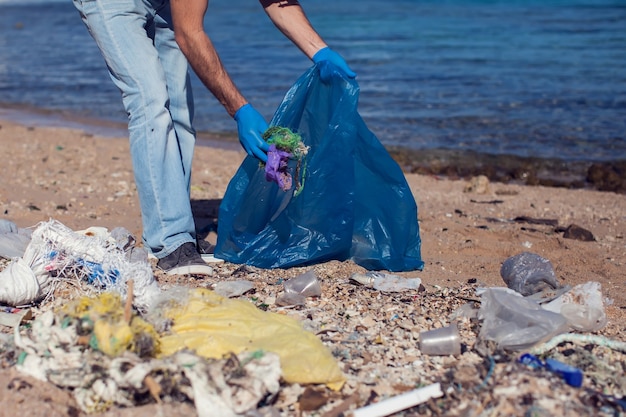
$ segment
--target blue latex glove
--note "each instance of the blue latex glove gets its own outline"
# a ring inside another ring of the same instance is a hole
[[[268,128],[268,124],[260,113],[249,104],[245,104],[235,113],[234,118],[237,123],[239,140],[248,155],[255,157],[263,162],[267,162],[267,152],[269,149],[269,144],[262,139],[262,136]]]
[[[337,53],[328,47],[324,47],[317,52],[312,58],[313,62],[317,64],[324,61],[328,61],[338,68],[343,74],[352,79],[356,77],[356,73],[352,71],[344,59]],[[326,82],[329,81],[333,74],[332,66],[325,66],[320,69],[320,76],[322,80]]]

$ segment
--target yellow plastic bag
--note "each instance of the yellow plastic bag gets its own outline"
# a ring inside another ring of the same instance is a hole
[[[160,338],[161,355],[170,355],[182,349],[191,349],[201,356],[209,358],[220,358],[229,353],[239,354],[243,351],[251,351],[262,350],[276,353],[280,358],[283,377],[287,383],[313,384],[324,383],[331,389],[338,390],[343,386],[345,378],[332,355],[315,335],[304,330],[297,321],[289,317],[260,310],[248,301],[228,299],[208,290],[198,289],[189,292],[189,299],[182,303],[167,309],[163,314],[174,321],[170,334]]]

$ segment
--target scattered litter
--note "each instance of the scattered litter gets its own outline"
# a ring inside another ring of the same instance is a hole
[[[281,307],[291,307],[302,306],[306,305],[306,297],[300,294],[294,293],[288,293],[286,292],[276,297],[275,304]]]
[[[184,349],[190,349],[207,358],[220,358],[231,352],[237,353],[260,350],[276,353],[280,358],[284,380],[290,383],[312,383],[325,384],[336,391],[345,383],[345,378],[332,355],[314,334],[304,330],[299,322],[292,318],[274,313],[262,311],[248,301],[225,298],[209,290],[196,289],[188,292],[187,297],[181,297],[179,292],[174,293],[171,299],[164,298],[154,312],[162,315],[162,319],[171,323],[168,334],[161,337],[160,344],[161,354],[165,356]]]
[[[554,349],[559,345],[565,342],[577,343],[583,345],[588,345],[593,344],[626,353],[626,342],[609,339],[605,337],[596,335],[589,335],[569,333],[558,335],[545,343],[535,347],[530,351],[532,354],[541,355],[549,351]]]
[[[31,310],[27,308],[23,309],[16,308],[12,307],[4,307],[0,306],[0,325],[1,325],[13,328],[18,326],[24,322],[32,319],[32,314]]]
[[[283,285],[286,293],[298,294],[304,297],[317,297],[321,296],[321,285],[313,270],[308,270],[307,272],[291,279],[284,281]]]
[[[65,305],[60,311],[64,316],[64,321],[77,321],[82,343],[88,343],[91,347],[100,351],[111,357],[119,356],[126,352],[133,352],[141,357],[153,357],[159,352],[159,337],[153,326],[137,315],[131,315],[130,307],[125,306],[119,294],[111,292],[104,292],[94,297],[82,297]]]
[[[395,413],[428,401],[433,398],[438,398],[444,396],[439,383],[435,383],[418,389],[413,390],[403,394],[358,409],[353,412],[353,417],[382,417],[391,415]]]
[[[29,229],[18,228],[17,224],[5,219],[0,219],[0,257],[7,259],[22,257],[31,239],[31,230]]]
[[[306,297],[321,297],[321,285],[313,270],[309,270],[306,272],[296,277],[290,279],[283,282],[284,292],[276,298],[276,304],[283,307],[294,306],[302,306],[306,304]]]
[[[143,358],[129,350],[118,356],[106,355],[89,344],[80,343],[85,321],[73,319],[69,321],[64,313],[55,314],[50,310],[35,319],[31,329],[22,336],[16,329],[15,342],[23,351],[16,366],[19,371],[43,381],[48,381],[60,387],[69,388],[83,411],[87,413],[105,411],[112,406],[131,407],[153,400],[159,402],[164,398],[193,401],[199,417],[234,417],[255,409],[262,400],[277,393],[280,386],[280,362],[278,356],[269,352],[254,351],[242,353],[238,355],[228,354],[218,360],[208,360],[187,351],[178,352],[170,356],[159,358]],[[121,314],[121,308],[110,309],[109,302],[119,295],[115,294],[96,300],[83,299],[78,305],[87,305],[96,310],[104,307],[107,313]],[[133,316],[131,322],[138,318]]]
[[[581,387],[583,380],[583,374],[581,370],[551,358],[546,359],[544,363],[536,356],[527,353],[521,356],[519,360],[522,363],[530,366],[534,368],[544,368],[561,376],[568,385],[575,387]]]
[[[419,339],[420,350],[423,354],[430,355],[459,355],[461,351],[460,335],[456,323],[453,323],[449,326],[420,332]]]
[[[91,284],[90,291],[114,290],[119,292],[123,297],[126,293],[126,283],[131,278],[135,284],[135,304],[140,308],[146,308],[159,290],[146,256],[137,251],[133,257],[134,240],[130,243],[127,235],[123,243],[118,242],[103,228],[91,228],[81,232],[75,232],[54,219],[39,224],[32,233],[31,239],[22,257],[12,259],[11,263],[0,273],[0,302],[14,306],[26,305],[50,296],[59,280],[68,279]]]
[[[550,302],[543,305],[542,307],[547,310],[559,313],[567,319],[572,329],[584,332],[593,332],[602,329],[606,324],[607,320],[601,288],[601,284],[597,282],[588,282],[583,284],[577,285],[562,295]]]
[[[373,271],[370,271],[365,273],[355,273],[351,275],[351,280],[365,286],[370,287],[383,292],[399,292],[411,290],[420,290],[421,282],[421,278],[406,278],[396,275]]]
[[[221,281],[215,284],[214,289],[215,292],[220,295],[227,298],[237,297],[242,295],[255,288],[252,282],[245,280],[237,280],[235,281]]]
[[[479,339],[495,341],[498,347],[507,350],[524,350],[569,330],[569,325],[566,319],[560,314],[545,310],[535,301],[522,296],[518,293],[507,288],[488,288],[481,294],[481,305],[477,317],[483,321],[479,334]]]

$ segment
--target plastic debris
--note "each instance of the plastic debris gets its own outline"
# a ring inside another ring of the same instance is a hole
[[[353,273],[350,279],[362,285],[373,288],[380,291],[387,292],[400,292],[410,290],[419,290],[421,283],[421,278],[406,278],[396,275],[373,271],[371,271],[364,273]]]
[[[317,297],[321,296],[321,286],[313,270],[309,270],[303,274],[285,281],[283,285],[286,293],[298,294],[304,297]]]
[[[304,174],[304,156],[308,153],[308,148],[303,144],[302,139],[299,134],[293,132],[288,128],[276,126],[272,126],[264,133],[263,137],[270,145],[267,162],[265,165],[265,174],[266,180],[276,182],[281,190],[286,191],[291,189],[295,179],[294,197],[298,195],[304,185],[300,174]],[[295,167],[291,170],[295,171],[292,176],[289,165],[291,159],[295,159]]]
[[[222,296],[227,298],[236,297],[240,296],[253,289],[254,285],[252,282],[244,280],[239,280],[235,281],[221,281],[217,283],[214,287],[214,291],[218,294]]]
[[[23,322],[32,319],[32,313],[30,309],[21,309],[10,307],[0,307],[0,325],[1,325],[13,328],[19,326]]]
[[[177,398],[187,398],[194,402],[199,417],[235,417],[255,409],[262,400],[277,393],[280,386],[280,362],[278,356],[269,352],[251,351],[236,355],[230,354],[219,360],[208,360],[187,351],[160,358],[143,358],[130,351],[115,357],[109,356],[82,342],[85,322],[78,320],[67,320],[67,314],[48,311],[35,319],[31,329],[23,335],[16,329],[15,334],[15,345],[22,350],[16,368],[21,372],[43,381],[48,381],[60,387],[69,388],[81,409],[87,413],[104,411],[113,406],[130,407],[148,402],[151,398],[158,402],[162,397]],[[90,302],[83,300],[83,304],[91,304],[96,310],[104,306],[95,301]],[[105,306],[106,311],[120,314],[121,309],[110,310]]]
[[[524,252],[511,257],[504,261],[501,267],[500,273],[507,287],[525,296],[537,293],[546,287],[556,289],[559,285],[550,261],[536,254],[528,252]]]
[[[456,322],[449,326],[421,332],[420,331],[419,340],[420,349],[423,354],[430,355],[459,355],[461,352],[460,336]]]
[[[132,261],[128,251],[135,245],[129,244],[127,236],[122,246],[103,228],[91,228],[77,233],[57,221],[51,220],[39,224],[32,233],[30,241],[22,257],[13,259],[9,265],[0,273],[0,302],[15,306],[26,305],[44,298],[52,294],[56,283],[62,279],[67,279],[89,283],[92,291],[113,290],[124,296],[127,290],[127,281],[131,279],[135,282],[135,303],[137,307],[145,309],[160,290],[154,278],[151,266],[142,255],[138,261]]]
[[[30,241],[32,231],[29,229],[18,228],[17,224],[5,219],[0,219],[0,257],[7,259],[22,257]]]
[[[575,387],[581,387],[583,380],[583,374],[581,370],[554,359],[550,358],[546,359],[544,363],[537,357],[531,354],[527,353],[519,357],[519,362],[535,368],[544,368],[561,376],[568,385]]]
[[[559,313],[566,318],[572,329],[584,332],[592,332],[600,330],[606,325],[607,321],[602,293],[601,292],[601,283],[591,281],[583,284],[577,285],[562,295],[550,302],[543,305],[542,307],[547,310]]]
[[[81,334],[91,347],[100,351],[111,357],[119,356],[126,352],[133,352],[141,357],[156,356],[159,351],[159,336],[153,326],[137,315],[129,315],[119,294],[111,292],[105,292],[95,297],[82,297],[64,306],[60,311],[64,316],[64,321],[73,320],[79,321],[77,328],[81,329]]]
[[[180,292],[173,293],[171,299],[163,298],[154,312],[162,315],[161,319],[171,323],[170,331],[160,339],[160,348],[163,356],[169,355],[184,349],[191,349],[201,356],[209,358],[220,358],[230,353],[239,354],[243,352],[260,350],[274,353],[279,355],[284,379],[290,383],[324,383],[332,389],[340,389],[344,382],[345,378],[332,355],[315,335],[304,330],[298,321],[285,316],[260,310],[248,301],[226,298],[208,290],[196,289],[188,292],[187,297],[182,297]]]
[[[481,305],[477,317],[483,321],[478,339],[495,341],[499,348],[516,351],[528,349],[536,344],[546,341],[555,336],[569,331],[569,325],[566,319],[560,314],[545,310],[535,301],[522,296],[518,293],[507,288],[488,288],[481,294]]]
[[[555,348],[559,345],[566,342],[577,343],[583,345],[588,345],[593,344],[626,353],[626,342],[610,339],[602,336],[594,335],[588,335],[568,333],[558,335],[546,342],[531,349],[531,354],[541,355]]]
[[[301,306],[306,304],[306,297],[321,297],[321,285],[313,270],[309,270],[306,272],[296,277],[290,279],[283,282],[284,289],[284,293],[276,298],[276,304],[283,307],[294,306]]]
[[[444,396],[439,383],[436,383],[417,389],[408,392],[358,409],[353,412],[353,417],[382,417],[391,415],[397,412],[423,403],[433,398],[438,398]]]

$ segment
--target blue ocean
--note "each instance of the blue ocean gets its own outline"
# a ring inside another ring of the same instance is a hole
[[[359,111],[366,123],[384,145],[418,153],[443,149],[487,155],[558,159],[565,163],[626,161],[626,0],[449,0],[429,1],[407,0],[301,0],[310,20],[331,47],[341,53],[358,75],[360,90]],[[126,120],[119,93],[109,79],[102,59],[70,0],[0,0],[0,107],[35,108],[54,114],[112,122],[123,126]],[[311,64],[271,23],[257,1],[245,0],[213,0],[204,23],[227,69],[246,97],[269,120],[288,89]],[[234,133],[236,124],[194,76],[197,130],[207,132]]]

